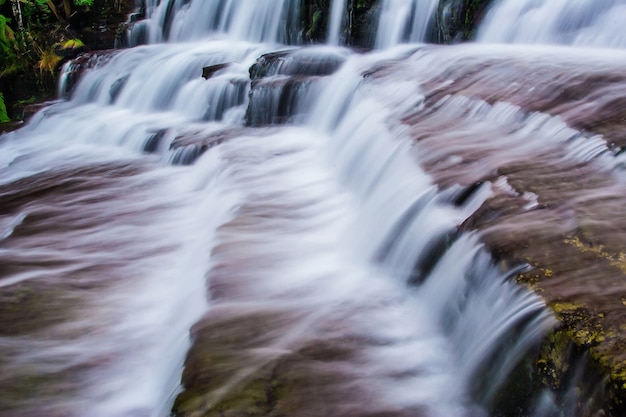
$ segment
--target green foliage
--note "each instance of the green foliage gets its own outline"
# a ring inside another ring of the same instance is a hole
[[[10,118],[8,116],[3,94],[0,91],[0,123],[9,122]]]
[[[0,44],[7,45],[14,40],[14,32],[8,25],[9,19],[4,16],[0,14]]]
[[[73,49],[80,48],[85,46],[83,42],[79,39],[70,39],[63,43],[62,47],[65,49]]]
[[[375,0],[357,0],[355,6],[356,8],[363,9],[370,9],[375,5],[377,1]]]
[[[23,20],[28,28],[36,30],[40,28],[48,22],[54,19],[50,10],[46,4],[40,4],[36,1],[30,0],[23,0],[21,3]]]
[[[54,51],[50,50],[43,50],[40,55],[40,58],[38,64],[40,71],[46,71],[50,73],[50,74],[54,74],[55,70],[56,70],[57,66],[61,60],[61,57],[57,55]]]
[[[58,13],[64,9],[57,10],[54,0],[20,0],[24,28],[19,31],[11,29],[8,24],[12,20],[0,14],[0,77],[19,72],[38,70],[40,74],[53,74],[56,69],[61,58],[54,53],[54,49],[60,46],[67,49],[73,49],[83,47],[83,42],[78,39],[71,39],[67,40],[64,28],[58,25],[58,21],[63,20],[63,16]],[[77,2],[69,0],[63,0],[72,7],[76,4],[87,5],[91,4],[94,0],[81,0]],[[7,2],[7,0],[0,0],[0,5]]]
[[[2,80],[4,96],[0,95],[0,122],[9,121],[7,110],[14,108],[19,101],[40,99],[54,95],[55,77],[63,57],[72,56],[86,46],[79,38],[75,28],[70,27],[69,17],[78,12],[77,19],[91,18],[93,12],[82,14],[97,5],[99,11],[101,3],[108,7],[115,3],[111,0],[97,1],[91,0],[18,0],[21,14],[21,26],[18,17],[13,15],[16,11],[12,6],[12,0],[0,0],[0,76]],[[110,19],[110,13],[105,16]],[[19,83],[14,82],[19,79]]]
[[[0,76],[11,68],[15,60],[15,32],[8,26],[9,19],[0,14]]]
[[[0,15],[0,77],[5,77],[15,73],[28,72],[39,69],[40,76],[54,73],[61,58],[54,54],[53,50],[55,46],[63,44],[59,43],[55,45],[54,41],[59,39],[59,33],[55,26],[54,21],[47,4],[47,0],[21,0],[23,16],[25,25],[21,31],[14,31],[7,25],[10,21],[6,16]],[[73,47],[78,47],[83,45],[79,39],[69,43]]]

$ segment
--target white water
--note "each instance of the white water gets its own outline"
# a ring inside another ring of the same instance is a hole
[[[338,0],[332,2],[331,11],[328,28],[327,43],[330,45],[339,46],[341,39],[341,35],[344,25],[346,10],[347,0]]]
[[[457,122],[468,121],[467,125],[458,129],[463,130],[499,129],[507,133],[493,136],[483,135],[481,146],[484,153],[488,148],[497,149],[501,165],[506,160],[513,162],[521,155],[562,154],[562,161],[593,164],[598,171],[613,172],[622,177],[621,168],[626,161],[626,156],[616,153],[609,140],[601,135],[575,129],[568,125],[562,116],[536,111],[529,111],[519,106],[503,100],[485,100],[474,97],[470,93],[446,95],[431,105],[437,115]],[[444,84],[454,86],[462,71],[455,75],[455,70],[466,65],[471,67],[481,62],[486,66],[522,62],[526,65],[546,66],[545,55],[550,57],[549,65],[553,68],[573,68],[568,75],[572,77],[587,71],[596,72],[604,71],[608,68],[620,68],[626,65],[626,55],[607,49],[594,50],[569,48],[557,46],[537,46],[530,48],[523,45],[486,45],[473,43],[466,45],[452,46],[445,48],[422,48],[399,66],[393,76],[405,77],[407,73],[417,83],[428,84],[441,83],[440,76],[446,74]],[[510,82],[505,71],[498,73],[486,70],[479,80],[491,79],[494,84],[507,83],[508,88],[519,90],[521,94],[530,94],[539,88],[540,80],[524,85],[518,81]],[[573,69],[581,59],[590,63],[583,69]],[[432,155],[424,154],[419,158],[426,162]],[[486,152],[481,158],[488,159]]]
[[[550,44],[619,48],[626,48],[626,34],[623,29],[623,25],[626,20],[626,1],[622,0],[498,0],[488,14],[478,33],[477,40],[481,42],[503,43]]]
[[[410,43],[423,42],[430,22],[440,0],[383,0],[382,7],[376,38],[376,47],[380,49],[388,48],[401,43]]]
[[[148,31],[147,38],[151,44],[165,41],[177,42],[201,39],[211,35],[217,35],[239,41],[292,43],[297,39],[294,20],[299,12],[299,0],[257,0],[253,1],[243,0],[191,1],[164,0],[159,2],[151,0],[147,9],[148,19],[140,25]]]
[[[85,293],[78,317],[25,338],[4,337],[0,346],[12,346],[18,351],[4,371],[17,374],[23,369],[54,377],[71,369],[79,383],[78,391],[28,398],[20,405],[40,412],[47,408],[68,416],[118,417],[166,415],[178,386],[190,327],[208,309],[206,285],[220,273],[214,265],[235,265],[228,282],[239,291],[229,302],[288,310],[294,317],[305,316],[274,339],[271,352],[283,352],[315,335],[322,338],[338,335],[318,324],[342,319],[339,335],[355,333],[387,343],[365,347],[365,361],[351,364],[358,385],[372,393],[369,406],[383,410],[417,407],[432,416],[471,416],[488,406],[493,392],[474,393],[473,380],[482,371],[494,376],[492,390],[496,392],[511,366],[553,325],[540,300],[516,287],[495,267],[475,235],[454,236],[457,229],[491,193],[488,184],[460,207],[453,205],[453,192],[441,193],[419,166],[401,121],[404,114],[423,103],[418,84],[398,81],[369,83],[360,75],[410,53],[412,46],[361,56],[352,55],[334,76],[314,78],[301,126],[243,129],[248,101],[248,69],[261,54],[276,50],[275,42],[288,40],[280,28],[291,2],[234,1],[176,3],[173,15],[166,14],[168,2],[149,3],[149,31],[152,41],[161,41],[166,20],[171,19],[168,40],[188,42],[144,46],[120,52],[107,63],[85,74],[70,100],[43,110],[26,128],[2,138],[0,157],[3,184],[68,168],[72,172],[101,163],[146,167],[145,172],[118,179],[102,199],[95,175],[92,206],[70,198],[62,207],[71,219],[90,219],[90,228],[66,231],[61,221],[56,231],[43,228],[34,241],[9,240],[36,207],[25,204],[18,216],[2,220],[8,257],[49,255],[82,268],[105,268],[98,276],[108,284]],[[380,30],[397,23],[404,10],[414,17],[409,39],[398,33],[377,43],[381,48],[422,36],[436,2],[392,2],[386,2]],[[232,132],[233,137],[211,148],[191,166],[168,167],[184,149],[169,149],[178,137],[206,138],[217,132]],[[4,285],[49,279],[49,271],[34,269],[13,276]],[[503,340],[515,338],[513,353],[503,361],[492,359]],[[208,80],[201,79],[202,66],[231,63]],[[219,227],[249,212],[257,214],[254,223]],[[54,278],[63,283],[67,270],[57,270]],[[210,253],[223,244],[237,250]],[[288,76],[280,73],[268,79],[280,82]],[[446,243],[440,253],[430,252],[442,242]],[[421,286],[409,286],[408,281],[424,282]],[[216,16],[207,28],[206,16]]]
[[[51,378],[58,381],[60,393],[66,377],[77,381],[79,393],[72,392],[55,396],[37,395],[43,388],[34,384],[31,396],[18,399],[23,407],[60,415],[87,415],[97,417],[123,416],[131,414],[160,416],[167,415],[178,381],[182,359],[189,346],[188,329],[206,309],[205,274],[211,263],[208,255],[214,243],[213,230],[231,216],[232,199],[219,179],[221,170],[219,160],[207,158],[189,170],[159,167],[140,174],[106,181],[84,175],[87,188],[84,192],[69,192],[56,202],[32,200],[21,209],[22,224],[28,224],[31,218],[43,215],[51,220],[31,239],[17,236],[3,245],[3,261],[33,263],[29,269],[2,281],[2,286],[8,289],[15,285],[57,285],[62,296],[66,285],[95,285],[98,291],[83,291],[78,308],[69,302],[65,309],[76,317],[22,338],[4,337],[0,345],[16,352],[5,357],[12,359],[3,368],[3,378]],[[54,132],[48,133],[44,129],[11,137],[2,144],[3,154],[14,155],[9,161],[3,161],[3,182],[66,170],[79,172],[101,164],[119,163],[133,164],[137,156],[118,148],[112,148],[103,143],[94,145],[63,143],[64,136]],[[56,268],[36,265],[44,259],[67,266]],[[13,415],[9,408],[2,415]],[[212,204],[218,198],[222,205]]]

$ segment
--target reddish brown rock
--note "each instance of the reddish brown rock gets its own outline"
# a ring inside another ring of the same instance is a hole
[[[612,399],[613,415],[620,415],[626,392],[626,185],[618,154],[619,147],[626,146],[626,62],[605,55],[586,61],[566,50],[555,50],[550,58],[521,50],[484,56],[459,48],[432,48],[423,53],[423,59],[445,64],[432,71],[419,74],[426,99],[425,106],[404,117],[403,123],[408,125],[422,164],[442,187],[458,184],[469,186],[477,182],[492,181],[494,196],[462,226],[467,230],[478,229],[493,253],[507,265],[526,263],[533,268],[517,278],[544,298],[562,324],[560,332],[581,349],[586,350],[609,377],[608,396]],[[402,63],[381,73],[380,78],[408,78],[407,69],[420,67],[419,59],[412,64]],[[454,62],[448,58],[455,52],[460,53]]]

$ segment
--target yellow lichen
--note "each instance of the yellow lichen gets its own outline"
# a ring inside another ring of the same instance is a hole
[[[564,243],[573,246],[583,253],[590,253],[594,254],[600,258],[606,260],[614,267],[620,270],[621,272],[626,274],[626,256],[622,251],[618,254],[611,254],[606,250],[604,245],[588,245],[582,242],[579,237],[564,238]]]
[[[578,304],[565,302],[556,302],[551,305],[551,307],[555,313],[572,312],[580,309],[584,306]]]

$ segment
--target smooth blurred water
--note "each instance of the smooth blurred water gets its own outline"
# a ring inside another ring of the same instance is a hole
[[[345,19],[346,13],[347,0],[341,0],[332,2],[332,7],[330,11],[330,17],[328,27],[328,37],[327,43],[331,45],[339,45],[341,40],[341,33],[344,26]]]
[[[460,204],[454,190],[440,190],[418,164],[419,158],[402,118],[425,104],[419,82],[375,79],[365,75],[413,55],[420,47],[394,44],[421,40],[436,2],[390,1],[383,4],[377,52],[360,56],[340,47],[292,49],[290,23],[297,1],[149,2],[147,26],[152,44],[124,50],[84,74],[69,99],[40,111],[25,128],[0,138],[1,193],[13,204],[0,220],[0,252],[17,267],[7,269],[0,282],[0,289],[24,283],[58,286],[60,297],[76,297],[78,303],[60,323],[20,336],[3,336],[0,345],[10,359],[1,365],[0,385],[16,378],[49,377],[42,391],[33,390],[27,398],[10,399],[9,413],[51,411],[61,416],[166,416],[179,387],[181,366],[190,344],[188,329],[204,315],[211,315],[210,283],[230,264],[227,277],[233,294],[222,301],[234,306],[258,305],[268,309],[284,308],[293,317],[307,316],[286,327],[273,340],[270,351],[277,355],[304,341],[323,317],[345,318],[345,329],[385,343],[366,347],[363,360],[348,365],[363,375],[357,383],[373,392],[372,403],[396,409],[419,409],[432,416],[472,416],[485,411],[511,369],[554,323],[541,300],[509,281],[507,272],[496,267],[476,234],[460,234],[458,228],[492,193],[488,182]],[[278,51],[262,59],[283,59],[252,81],[249,69],[261,56]],[[473,382],[483,371],[494,377],[490,388],[477,394]],[[336,7],[331,26],[331,44],[339,43],[341,6]],[[89,283],[83,292],[66,288],[67,280]],[[208,79],[201,79],[203,67],[221,65]],[[49,268],[32,260],[43,257],[58,268]],[[495,355],[507,340],[509,355]],[[72,379],[67,388],[55,388],[63,378]],[[28,194],[39,183],[45,192]]]
[[[380,49],[388,48],[401,43],[410,43],[423,42],[430,22],[440,0],[384,0],[382,3],[376,37],[376,47]]]
[[[477,38],[478,42],[538,44],[558,44],[593,47],[622,48],[626,47],[626,36],[622,27],[626,17],[626,1],[619,0],[497,0],[479,29]]]

